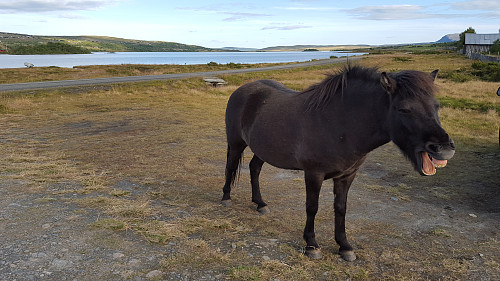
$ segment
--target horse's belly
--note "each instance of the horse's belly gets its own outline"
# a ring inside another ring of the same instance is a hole
[[[301,167],[296,158],[295,145],[292,143],[282,139],[278,140],[267,139],[265,142],[265,138],[257,138],[252,140],[252,137],[248,144],[253,153],[265,162],[271,165],[279,168],[296,170],[300,170]]]

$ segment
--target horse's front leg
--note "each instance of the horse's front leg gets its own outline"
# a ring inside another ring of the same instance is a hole
[[[334,180],[334,191],[335,197],[334,201],[335,219],[335,239],[339,246],[339,253],[344,260],[349,261],[354,261],[356,258],[352,246],[348,243],[345,231],[345,221],[346,207],[348,191],[356,173],[344,178]]]
[[[305,227],[303,237],[306,242],[305,254],[312,259],[317,259],[321,258],[321,251],[315,239],[314,222],[316,214],[318,210],[318,201],[322,183],[324,179],[324,175],[305,171],[306,195],[306,210],[307,218]]]

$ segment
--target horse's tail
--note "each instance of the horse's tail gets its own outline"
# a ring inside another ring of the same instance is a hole
[[[244,148],[242,152],[237,151],[233,151],[231,150],[235,148],[231,148],[228,144],[227,157],[227,163],[225,172],[226,178],[229,178],[231,186],[233,186],[236,181],[239,180],[241,172],[241,167],[244,157]]]

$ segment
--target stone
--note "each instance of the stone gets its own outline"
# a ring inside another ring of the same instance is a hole
[[[117,252],[119,253],[114,253],[113,256],[114,259],[119,259],[124,257],[126,256],[122,253]]]
[[[54,259],[52,262],[52,266],[56,267],[54,268],[62,269],[67,267],[70,263],[69,261],[61,259]]]
[[[147,275],[146,273],[146,278],[150,278],[148,279],[160,277],[163,275],[163,272],[159,270],[152,270],[154,271],[150,271]]]

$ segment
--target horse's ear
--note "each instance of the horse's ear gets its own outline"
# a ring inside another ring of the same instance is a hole
[[[381,75],[381,83],[384,88],[388,93],[392,94],[395,92],[396,88],[396,81],[388,76],[386,72],[382,72]]]
[[[437,69],[435,70],[431,73],[431,77],[433,78],[434,81],[436,79],[438,71],[440,70]]]

